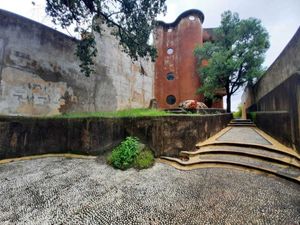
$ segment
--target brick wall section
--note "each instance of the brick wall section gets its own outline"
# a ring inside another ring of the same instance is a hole
[[[199,101],[203,101],[203,95],[196,95],[196,91],[200,86],[200,79],[196,72],[196,60],[193,54],[193,51],[197,44],[202,44],[202,27],[200,19],[196,15],[194,21],[189,20],[188,16],[181,19],[179,23],[174,26],[168,26],[162,25],[157,27],[155,33],[155,45],[158,51],[158,57],[155,66],[155,97],[157,100],[160,108],[176,108],[181,101],[189,99],[194,99]],[[176,99],[176,103],[171,105],[166,102],[167,96],[174,95]],[[174,73],[174,80],[167,80],[167,73]],[[168,55],[167,51],[170,47],[174,52]]]
[[[196,143],[205,139],[218,132],[228,124],[231,118],[231,114],[218,114],[220,115],[197,116],[146,117],[142,118],[120,118],[62,119],[14,118],[16,117],[0,117],[0,159],[30,155],[50,153],[76,153],[92,155],[100,155],[116,146],[128,135],[137,136],[152,149],[157,157],[162,155],[173,156],[177,156],[181,150],[193,150]]]

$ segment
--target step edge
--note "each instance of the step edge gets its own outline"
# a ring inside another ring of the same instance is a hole
[[[248,158],[256,158],[261,159],[264,161],[273,161],[277,163],[281,163],[284,164],[300,169],[300,163],[298,164],[291,163],[287,161],[283,160],[279,158],[274,158],[259,154],[246,152],[237,152],[229,150],[230,151],[220,150],[205,150],[207,151],[202,151],[196,154],[190,154],[194,152],[191,152],[183,151],[179,153],[181,155],[186,156],[192,156],[208,154],[222,154],[231,155],[246,156],[244,157],[251,156]],[[290,157],[293,159],[295,159],[295,158]],[[299,160],[296,159],[298,162]]]
[[[248,148],[254,147],[255,148],[261,148],[267,150],[269,150],[273,152],[280,153],[296,158],[298,160],[300,160],[300,156],[293,154],[289,152],[283,151],[277,148],[271,147],[266,145],[262,145],[250,143],[232,142],[227,142],[221,141],[223,142],[216,142],[206,143],[196,144],[197,149],[198,148],[210,146],[216,146],[220,145],[221,146],[223,145],[228,146],[232,145],[233,146],[240,146]],[[200,151],[200,149],[199,149],[196,151],[194,152]]]
[[[268,174],[272,174],[279,177],[284,178],[291,181],[295,182],[298,184],[300,184],[300,179],[298,176],[297,178],[290,176],[285,175],[287,174],[279,173],[276,171],[260,167],[253,166],[235,162],[211,160],[208,161],[195,163],[186,165],[176,161],[170,161],[176,163],[183,167],[196,165],[205,164],[213,164],[228,165],[232,167],[241,167],[256,170],[264,172]],[[172,164],[170,165],[174,167]],[[167,162],[166,163],[167,165]]]

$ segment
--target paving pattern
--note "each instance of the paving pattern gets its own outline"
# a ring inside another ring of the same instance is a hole
[[[138,224],[153,224],[203,225],[208,224],[225,225],[244,224],[293,225],[300,224],[300,185],[283,179],[231,169],[224,169],[214,168],[189,171],[179,171],[167,165],[156,163],[154,167],[148,170],[138,171],[131,169],[127,171],[119,171],[108,166],[102,161],[60,158],[45,158],[11,163],[0,165],[0,225],[13,224],[109,224],[121,225]]]
[[[232,128],[216,140],[219,141],[233,141],[243,143],[248,143],[266,145],[271,145],[271,143],[269,142],[259,134],[251,127],[234,127]]]

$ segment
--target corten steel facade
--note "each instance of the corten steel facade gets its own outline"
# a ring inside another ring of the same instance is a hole
[[[211,33],[211,29],[203,30],[202,25],[204,20],[204,16],[202,12],[198,10],[188,10],[180,15],[173,23],[165,23],[160,21],[155,31],[154,40],[155,45],[158,51],[158,58],[156,59],[155,70],[155,98],[157,99],[159,108],[176,108],[181,101],[192,99],[203,102],[205,102],[204,95],[196,93],[201,84],[199,76],[197,72],[197,62],[193,53],[196,46],[212,39]],[[210,107],[223,108],[222,97],[220,101],[216,101],[209,105]]]

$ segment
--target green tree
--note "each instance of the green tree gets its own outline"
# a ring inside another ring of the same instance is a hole
[[[140,57],[150,56],[154,60],[156,56],[156,49],[148,43],[149,37],[155,23],[156,16],[161,13],[165,13],[166,9],[165,0],[47,0],[46,10],[47,14],[51,16],[54,23],[62,26],[63,29],[75,25],[75,32],[81,33],[82,39],[77,48],[77,55],[81,61],[81,70],[88,77],[93,71],[93,59],[97,53],[94,32],[97,32],[101,34],[101,26],[95,21],[99,18],[110,27],[115,27],[113,34],[119,39],[119,43],[130,57],[135,60]]]
[[[199,72],[202,83],[202,87],[199,88],[199,91],[209,98],[213,98],[217,89],[225,88],[227,96],[227,112],[231,112],[231,97],[239,88],[244,86],[248,83],[250,85],[261,76],[264,71],[262,67],[265,53],[269,47],[269,37],[268,33],[261,23],[261,21],[255,18],[244,19],[240,19],[238,14],[227,11],[222,14],[221,24],[215,31],[215,40],[212,42],[207,42],[202,45],[204,46],[197,46],[194,52],[199,62]]]

